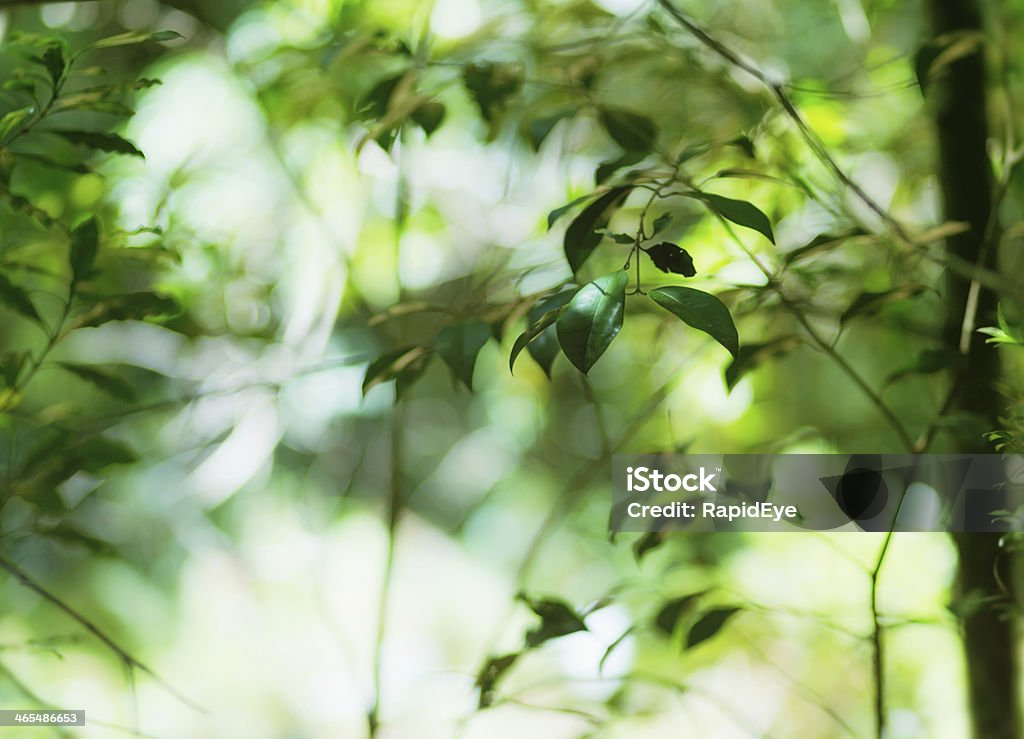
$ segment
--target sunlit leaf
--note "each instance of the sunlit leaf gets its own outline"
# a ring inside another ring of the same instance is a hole
[[[627,274],[620,270],[597,279],[579,290],[556,322],[557,335],[560,346],[571,362],[583,373],[587,373],[608,348],[621,329],[625,302],[625,289],[628,282]]]
[[[130,31],[103,39],[94,43],[91,48],[98,49],[139,44],[149,41],[160,42],[165,42],[183,38],[182,35],[174,31],[166,30],[156,32]]]
[[[650,292],[650,296],[654,301],[692,327],[709,334],[732,354],[735,359],[739,353],[739,338],[734,322],[726,306],[716,297],[708,293],[691,288],[679,286],[671,286],[654,289]]]

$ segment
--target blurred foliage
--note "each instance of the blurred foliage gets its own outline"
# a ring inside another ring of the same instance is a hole
[[[1023,445],[1021,363],[1019,122],[1014,115],[1023,64],[1020,3],[994,9],[991,35],[931,39],[918,3],[691,2],[679,16],[673,3],[332,1],[197,3],[107,2],[4,9],[0,109],[0,303],[2,307],[0,562],[7,564],[0,624],[2,705],[55,704],[163,736],[464,736],[871,735],[874,684],[870,648],[879,621],[866,596],[881,587],[893,737],[965,735],[950,545],[940,534],[894,540],[882,588],[875,558],[890,545],[877,536],[648,535],[607,541],[607,472],[614,453],[900,451],[924,438],[935,452],[984,436],[1000,451]],[[964,227],[939,217],[928,87],[958,59],[982,49],[990,61],[1001,270],[980,272],[947,259],[941,242]],[[1006,359],[1004,428],[944,406],[956,361],[942,342],[942,280],[948,270],[962,270],[1001,292],[1002,315],[984,331]],[[82,674],[98,686],[85,694],[71,689]],[[65,642],[69,627],[94,638]]]

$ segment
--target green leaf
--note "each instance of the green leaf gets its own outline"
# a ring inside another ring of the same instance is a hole
[[[527,317],[531,326],[517,338],[510,356],[510,371],[513,371],[515,360],[525,347],[549,378],[551,374],[551,368],[559,350],[556,332],[553,325],[571,299],[576,293],[576,289],[571,289],[545,298],[532,307]]]
[[[131,402],[136,399],[136,394],[132,386],[122,378],[89,365],[78,364],[74,363],[60,362],[59,366],[83,380],[88,382],[115,399]]]
[[[743,376],[769,359],[789,352],[803,343],[801,338],[795,335],[787,335],[762,343],[746,344],[741,347],[738,355],[725,370],[725,379],[728,390],[732,390]]]
[[[570,225],[565,234],[564,249],[569,265],[574,273],[580,269],[603,238],[597,231],[606,227],[615,211],[623,204],[631,190],[632,186],[620,186],[611,189],[585,208]]]
[[[427,102],[422,105],[412,112],[411,117],[416,124],[420,126],[428,137],[441,126],[446,115],[446,108],[442,103],[436,102]]]
[[[736,328],[728,309],[717,297],[696,289],[679,286],[671,286],[651,290],[650,295],[654,301],[692,327],[707,333],[729,351],[735,359],[739,353],[739,340]]]
[[[71,454],[82,470],[89,472],[98,472],[107,467],[113,465],[130,464],[138,461],[138,455],[126,444],[100,436],[91,438],[72,449]]]
[[[72,269],[73,277],[76,282],[85,279],[92,271],[99,248],[99,231],[96,216],[91,216],[73,229],[71,233],[70,262]]]
[[[710,208],[725,219],[738,225],[755,230],[765,236],[771,243],[775,243],[774,236],[770,220],[762,211],[752,204],[746,201],[733,199],[710,193],[699,193],[698,197],[706,202]]]
[[[22,350],[5,353],[0,359],[0,375],[3,379],[5,387],[11,388],[15,387],[22,370],[29,356],[27,351]]]
[[[495,657],[490,657],[478,673],[475,684],[479,692],[478,709],[484,709],[490,706],[494,701],[496,686],[501,677],[511,668],[521,655],[520,651]]]
[[[60,44],[55,44],[48,47],[45,51],[42,58],[43,64],[55,88],[58,85],[65,74],[67,67],[63,49]]]
[[[858,227],[836,234],[821,234],[805,245],[786,253],[784,260],[787,265],[805,257],[841,246],[849,239],[867,235],[866,231]]]
[[[478,353],[492,336],[488,324],[479,319],[471,319],[452,324],[440,330],[434,340],[434,349],[462,382],[471,390],[474,369]]]
[[[648,153],[652,151],[657,134],[657,128],[651,119],[622,109],[602,107],[598,109],[599,120],[612,139],[627,152],[637,152]]]
[[[729,619],[742,609],[733,607],[711,609],[699,619],[688,632],[686,640],[686,648],[690,649],[712,638],[722,629]]]
[[[667,242],[663,242],[647,248],[644,251],[653,262],[657,268],[664,272],[678,274],[688,277],[696,276],[696,270],[692,258],[688,252],[677,245]]]
[[[916,284],[907,284],[889,290],[876,292],[866,291],[858,295],[840,317],[840,324],[844,324],[851,319],[860,315],[872,314],[878,311],[881,307],[890,303],[904,300],[914,297],[927,289],[924,285]]]
[[[681,618],[693,608],[701,597],[709,591],[703,590],[668,601],[659,611],[655,617],[654,624],[660,631],[669,636],[674,633]]]
[[[22,288],[12,283],[4,274],[0,273],[0,302],[20,314],[39,323],[40,317],[26,291]]]
[[[160,42],[164,42],[183,38],[182,35],[174,31],[165,30],[154,32],[131,31],[106,38],[92,44],[91,48],[98,49],[140,44],[149,41]]]
[[[518,597],[525,602],[541,619],[541,623],[526,634],[526,643],[528,647],[536,647],[552,639],[578,632],[587,630],[586,625],[576,612],[564,602],[552,599],[533,599],[521,593]]]
[[[654,220],[651,237],[653,237],[668,227],[673,219],[673,215],[670,213],[664,213]]]
[[[115,133],[56,129],[47,129],[47,132],[58,135],[72,143],[105,152],[125,154],[144,158],[144,154],[131,142]]]
[[[549,230],[553,227],[554,223],[563,215],[582,203],[594,197],[596,193],[588,193],[588,194],[577,198],[569,203],[554,210],[548,214],[547,225]]]
[[[425,347],[406,347],[386,353],[370,363],[364,376],[362,387],[362,392],[364,396],[374,387],[385,382],[396,380],[396,399],[402,396],[407,389],[422,375],[429,363],[430,353]]]
[[[617,335],[622,326],[625,301],[625,290],[628,280],[627,274],[621,270],[599,278],[580,289],[556,322],[557,335],[560,346],[573,365],[586,374],[604,353]]]
[[[7,113],[0,119],[0,141],[4,140],[24,122],[27,118],[35,112],[35,105],[23,108],[14,110]]]
[[[915,375],[927,375],[950,369],[962,369],[966,361],[966,357],[958,352],[948,348],[939,348],[937,349],[925,349],[920,352],[913,362],[891,374],[885,381],[885,386]]]
[[[81,327],[94,327],[110,321],[135,320],[143,320],[147,318],[168,317],[180,313],[181,309],[177,302],[172,298],[154,293],[140,292],[108,296],[98,301],[79,321]]]
[[[575,114],[575,110],[565,110],[552,115],[530,121],[524,126],[526,136],[530,144],[534,151],[539,151],[543,143],[548,137],[558,123],[565,119],[570,118]]]
[[[55,526],[49,527],[37,526],[35,530],[39,535],[62,543],[70,546],[82,548],[97,556],[111,556],[116,554],[116,550],[112,544],[85,532],[66,521],[62,521]]]
[[[621,156],[614,160],[604,162],[595,170],[595,184],[599,185],[603,183],[612,176],[615,172],[624,167],[638,163],[645,158],[647,152],[633,151],[627,151]]]
[[[463,70],[463,81],[467,90],[478,106],[485,121],[492,124],[490,136],[494,137],[496,124],[500,115],[508,105],[511,97],[521,89],[524,79],[524,71],[522,65],[515,63],[501,63],[481,62],[466,65]]]

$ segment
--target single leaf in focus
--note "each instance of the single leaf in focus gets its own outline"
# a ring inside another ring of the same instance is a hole
[[[487,323],[479,319],[471,319],[451,324],[440,330],[434,340],[434,350],[451,369],[457,378],[463,382],[468,389],[472,390],[473,373],[479,352],[491,337],[491,331]]]
[[[662,242],[644,250],[651,259],[657,268],[664,272],[678,274],[688,277],[692,277],[696,275],[693,259],[687,251],[674,244],[667,242]]]
[[[735,359],[739,353],[739,338],[734,322],[727,308],[717,297],[699,290],[680,286],[671,286],[651,290],[650,295],[654,301],[692,327],[707,333],[729,351]]]
[[[562,350],[573,364],[585,375],[607,349],[619,332],[622,326],[625,302],[625,290],[628,280],[627,274],[621,270],[597,279],[579,290],[556,322],[557,337]]]
[[[765,236],[771,243],[775,243],[774,236],[770,220],[762,211],[752,204],[746,201],[734,199],[710,193],[701,193],[697,196],[706,202],[714,211],[727,220],[738,225],[755,230]]]
[[[619,186],[611,189],[585,208],[568,227],[564,240],[564,250],[571,269],[575,273],[580,269],[603,238],[598,229],[606,228],[613,214],[623,203],[632,189],[630,186]]]
[[[686,638],[686,648],[690,649],[712,638],[722,629],[729,619],[742,609],[733,607],[712,609],[701,617],[690,629]]]

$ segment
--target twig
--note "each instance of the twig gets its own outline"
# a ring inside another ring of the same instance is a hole
[[[136,669],[147,675],[182,703],[203,714],[209,714],[208,710],[187,698],[150,668],[132,655],[89,619],[36,581],[6,557],[0,556],[0,568],[6,571],[23,585],[66,614],[95,637],[117,656],[128,669]]]
[[[882,640],[882,627],[878,606],[878,594],[879,576],[895,532],[890,528],[887,533],[874,568],[871,573],[870,584],[870,605],[872,620],[872,631],[871,638],[873,654],[874,692],[874,711],[876,730],[876,736],[880,739],[885,736],[885,671],[884,654]]]

